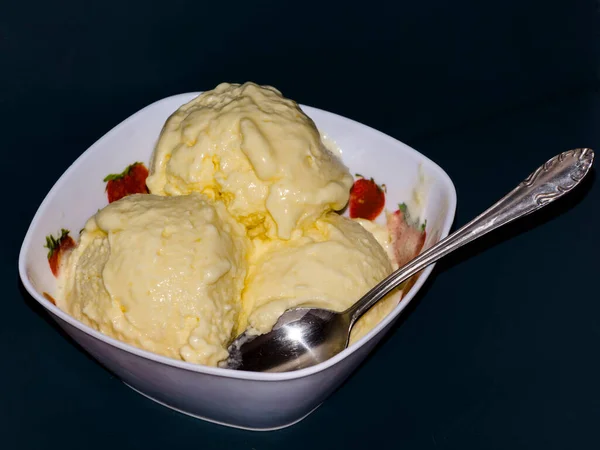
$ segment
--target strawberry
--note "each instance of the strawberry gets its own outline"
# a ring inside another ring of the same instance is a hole
[[[128,166],[121,174],[111,174],[105,177],[103,181],[107,182],[106,189],[109,203],[116,201],[128,195],[138,193],[148,193],[148,190],[146,186],[146,179],[148,176],[148,171],[143,164],[144,163],[136,162]]]
[[[46,243],[45,247],[48,248],[48,255],[47,255],[51,271],[56,277],[58,274],[60,265],[61,257],[65,252],[71,249],[75,246],[75,241],[69,236],[69,230],[63,229],[62,228],[60,237],[58,239],[49,234],[46,238]]]
[[[355,181],[350,191],[349,206],[349,214],[351,218],[361,218],[369,220],[374,220],[383,210],[385,203],[385,185],[380,186],[376,184],[373,178],[367,179],[358,174],[355,175],[360,178]]]
[[[426,237],[426,221],[421,224],[412,221],[405,204],[400,204],[398,210],[387,216],[387,227],[392,239],[392,244],[396,263],[401,267],[418,255],[421,251],[424,245]],[[402,290],[407,293],[418,277],[418,273],[405,282]]]

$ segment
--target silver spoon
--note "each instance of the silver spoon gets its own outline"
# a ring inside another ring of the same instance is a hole
[[[228,359],[220,363],[220,367],[247,371],[268,372],[280,372],[297,370],[317,364],[332,357],[347,347],[352,327],[357,320],[377,302],[406,280],[446,255],[493,230],[539,209],[559,198],[576,187],[589,171],[594,159],[594,151],[585,148],[566,151],[551,159],[539,168],[507,195],[483,213],[394,272],[378,284],[347,310],[340,312],[317,308],[295,308],[285,311],[270,332],[257,336],[244,332],[230,346]]]

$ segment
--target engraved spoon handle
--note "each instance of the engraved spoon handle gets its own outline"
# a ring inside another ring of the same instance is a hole
[[[403,282],[429,265],[457,249],[497,228],[542,208],[572,190],[587,174],[593,162],[594,156],[593,149],[581,148],[564,152],[549,160],[535,171],[508,194],[484,212],[455,232],[422,253],[410,262],[394,272],[377,285],[344,313],[350,316],[351,325],[378,301]]]

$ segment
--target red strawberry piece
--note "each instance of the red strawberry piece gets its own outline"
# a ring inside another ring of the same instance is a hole
[[[411,222],[406,205],[401,204],[397,211],[387,216],[387,227],[392,239],[392,244],[394,251],[395,260],[400,267],[406,264],[420,253],[424,245],[426,237],[425,223],[421,224]]]
[[[50,268],[54,276],[58,276],[61,258],[63,254],[74,247],[75,243],[69,234],[69,230],[62,229],[59,238],[55,238],[51,235],[46,236],[46,243],[45,247],[48,248],[48,253],[47,257],[49,262]]]
[[[360,178],[355,181],[350,191],[349,206],[349,214],[351,218],[361,218],[370,220],[374,220],[383,210],[385,203],[385,185],[378,186],[372,178],[367,179],[357,174]]]
[[[121,174],[111,174],[105,177],[103,181],[107,182],[106,189],[109,204],[128,195],[138,193],[147,194],[148,190],[146,184],[146,179],[148,176],[148,171],[142,163],[136,162],[127,167]]]

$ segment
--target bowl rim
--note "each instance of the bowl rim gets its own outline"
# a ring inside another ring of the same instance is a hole
[[[145,359],[184,370],[220,377],[266,382],[283,381],[303,378],[328,369],[352,354],[374,337],[396,318],[410,302],[428,278],[435,266],[431,265],[424,270],[410,290],[390,313],[362,338],[333,357],[321,363],[307,368],[294,371],[277,373],[251,372],[208,366],[178,360],[145,350],[139,348],[106,335],[84,324],[48,301],[38,292],[29,279],[26,268],[26,255],[33,242],[33,230],[44,214],[54,193],[63,187],[71,172],[77,171],[83,160],[108,137],[113,135],[145,112],[161,103],[181,98],[182,104],[201,94],[201,91],[171,95],[155,101],[142,108],[119,123],[99,138],[78,157],[63,173],[46,195],[30,223],[19,252],[18,266],[20,278],[28,293],[50,313],[88,335],[119,349]],[[407,152],[412,153],[435,174],[436,178],[440,180],[448,194],[448,212],[441,227],[440,240],[447,236],[455,218],[457,199],[456,189],[449,175],[436,163],[421,153],[404,143],[374,128],[349,118],[315,107],[299,104],[300,108],[314,111],[335,117],[352,125],[365,128],[396,145],[400,144]]]

